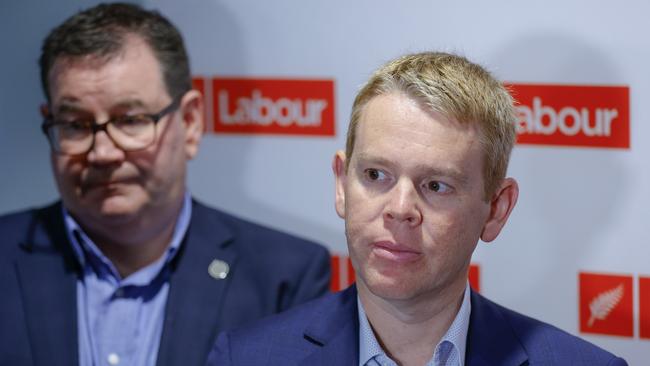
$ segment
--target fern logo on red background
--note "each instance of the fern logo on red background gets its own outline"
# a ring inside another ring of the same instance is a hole
[[[558,85],[540,84],[507,84],[517,102],[516,109],[518,118],[517,131],[517,144],[524,144],[617,148],[628,149],[630,145],[630,127],[629,86]]]
[[[579,273],[579,291],[580,303],[579,307],[580,317],[580,332],[587,333],[633,337],[633,277],[631,276],[590,273]]]

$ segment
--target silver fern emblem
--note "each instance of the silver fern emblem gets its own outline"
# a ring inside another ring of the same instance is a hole
[[[590,313],[590,317],[587,326],[591,328],[595,320],[604,320],[614,308],[618,305],[622,298],[624,293],[624,288],[622,283],[620,285],[610,290],[603,292],[594,298],[589,305]]]

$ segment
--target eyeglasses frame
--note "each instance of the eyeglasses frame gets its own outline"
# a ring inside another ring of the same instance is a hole
[[[100,124],[94,121],[90,124],[92,135],[92,142],[86,151],[74,154],[70,154],[59,151],[54,147],[55,145],[51,140],[49,129],[55,126],[67,124],[68,122],[53,121],[53,114],[48,114],[41,125],[41,130],[45,135],[53,151],[58,154],[67,155],[82,155],[86,154],[94,148],[96,133],[103,130],[115,145],[124,150],[113,138],[107,130],[107,126],[117,119],[112,119]],[[154,135],[156,135],[156,128],[159,121],[166,115],[177,109],[180,105],[182,95],[173,99],[171,103],[160,111],[160,112],[152,114],[147,114],[143,113],[132,116],[141,116],[149,118],[154,122]],[[130,149],[124,151],[136,151],[145,149],[155,142],[155,136],[151,143],[138,149]]]

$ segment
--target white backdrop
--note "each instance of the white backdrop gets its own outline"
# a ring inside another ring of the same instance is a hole
[[[186,39],[194,75],[224,77],[334,80],[336,137],[206,134],[198,157],[191,163],[189,181],[191,192],[203,201],[239,215],[325,244],[335,253],[346,255],[343,225],[333,209],[333,180],[330,165],[334,151],[343,147],[351,103],[358,88],[378,65],[403,53],[433,49],[460,53],[492,70],[500,79],[513,83],[628,86],[630,94],[630,149],[518,145],[513,152],[509,173],[520,182],[520,199],[502,235],[490,245],[481,243],[473,259],[481,268],[481,292],[499,303],[551,323],[626,358],[633,365],[650,365],[650,340],[640,337],[639,324],[640,315],[638,278],[650,276],[650,248],[645,230],[650,213],[650,172],[646,162],[650,152],[649,64],[650,60],[650,3],[636,0],[618,4],[604,1],[558,1],[532,2],[510,1],[473,2],[334,0],[316,2],[300,1],[205,0],[140,2],[165,14],[180,28]],[[55,5],[28,2],[0,5],[0,45],[17,50],[3,54],[0,108],[0,162],[6,171],[0,182],[0,213],[44,203],[56,197],[47,160],[47,144],[38,129],[37,105],[42,101],[35,62],[40,44],[47,30],[76,9],[95,2],[59,2]],[[583,271],[627,276],[633,279],[633,328],[632,336],[597,335],[579,332],[579,275]],[[36,20],[28,25],[18,20],[27,18]],[[9,34],[23,39],[18,43]]]

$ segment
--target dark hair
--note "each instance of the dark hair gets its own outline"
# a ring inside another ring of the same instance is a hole
[[[156,11],[148,11],[134,4],[118,3],[101,4],[73,15],[60,25],[52,30],[44,41],[39,61],[42,85],[45,95],[50,100],[48,74],[58,58],[65,57],[77,57],[90,56],[109,59],[120,52],[128,35],[138,35],[150,46],[160,65],[167,92],[173,98],[181,95],[191,88],[191,78],[189,68],[189,62],[181,34],[172,23]]]

